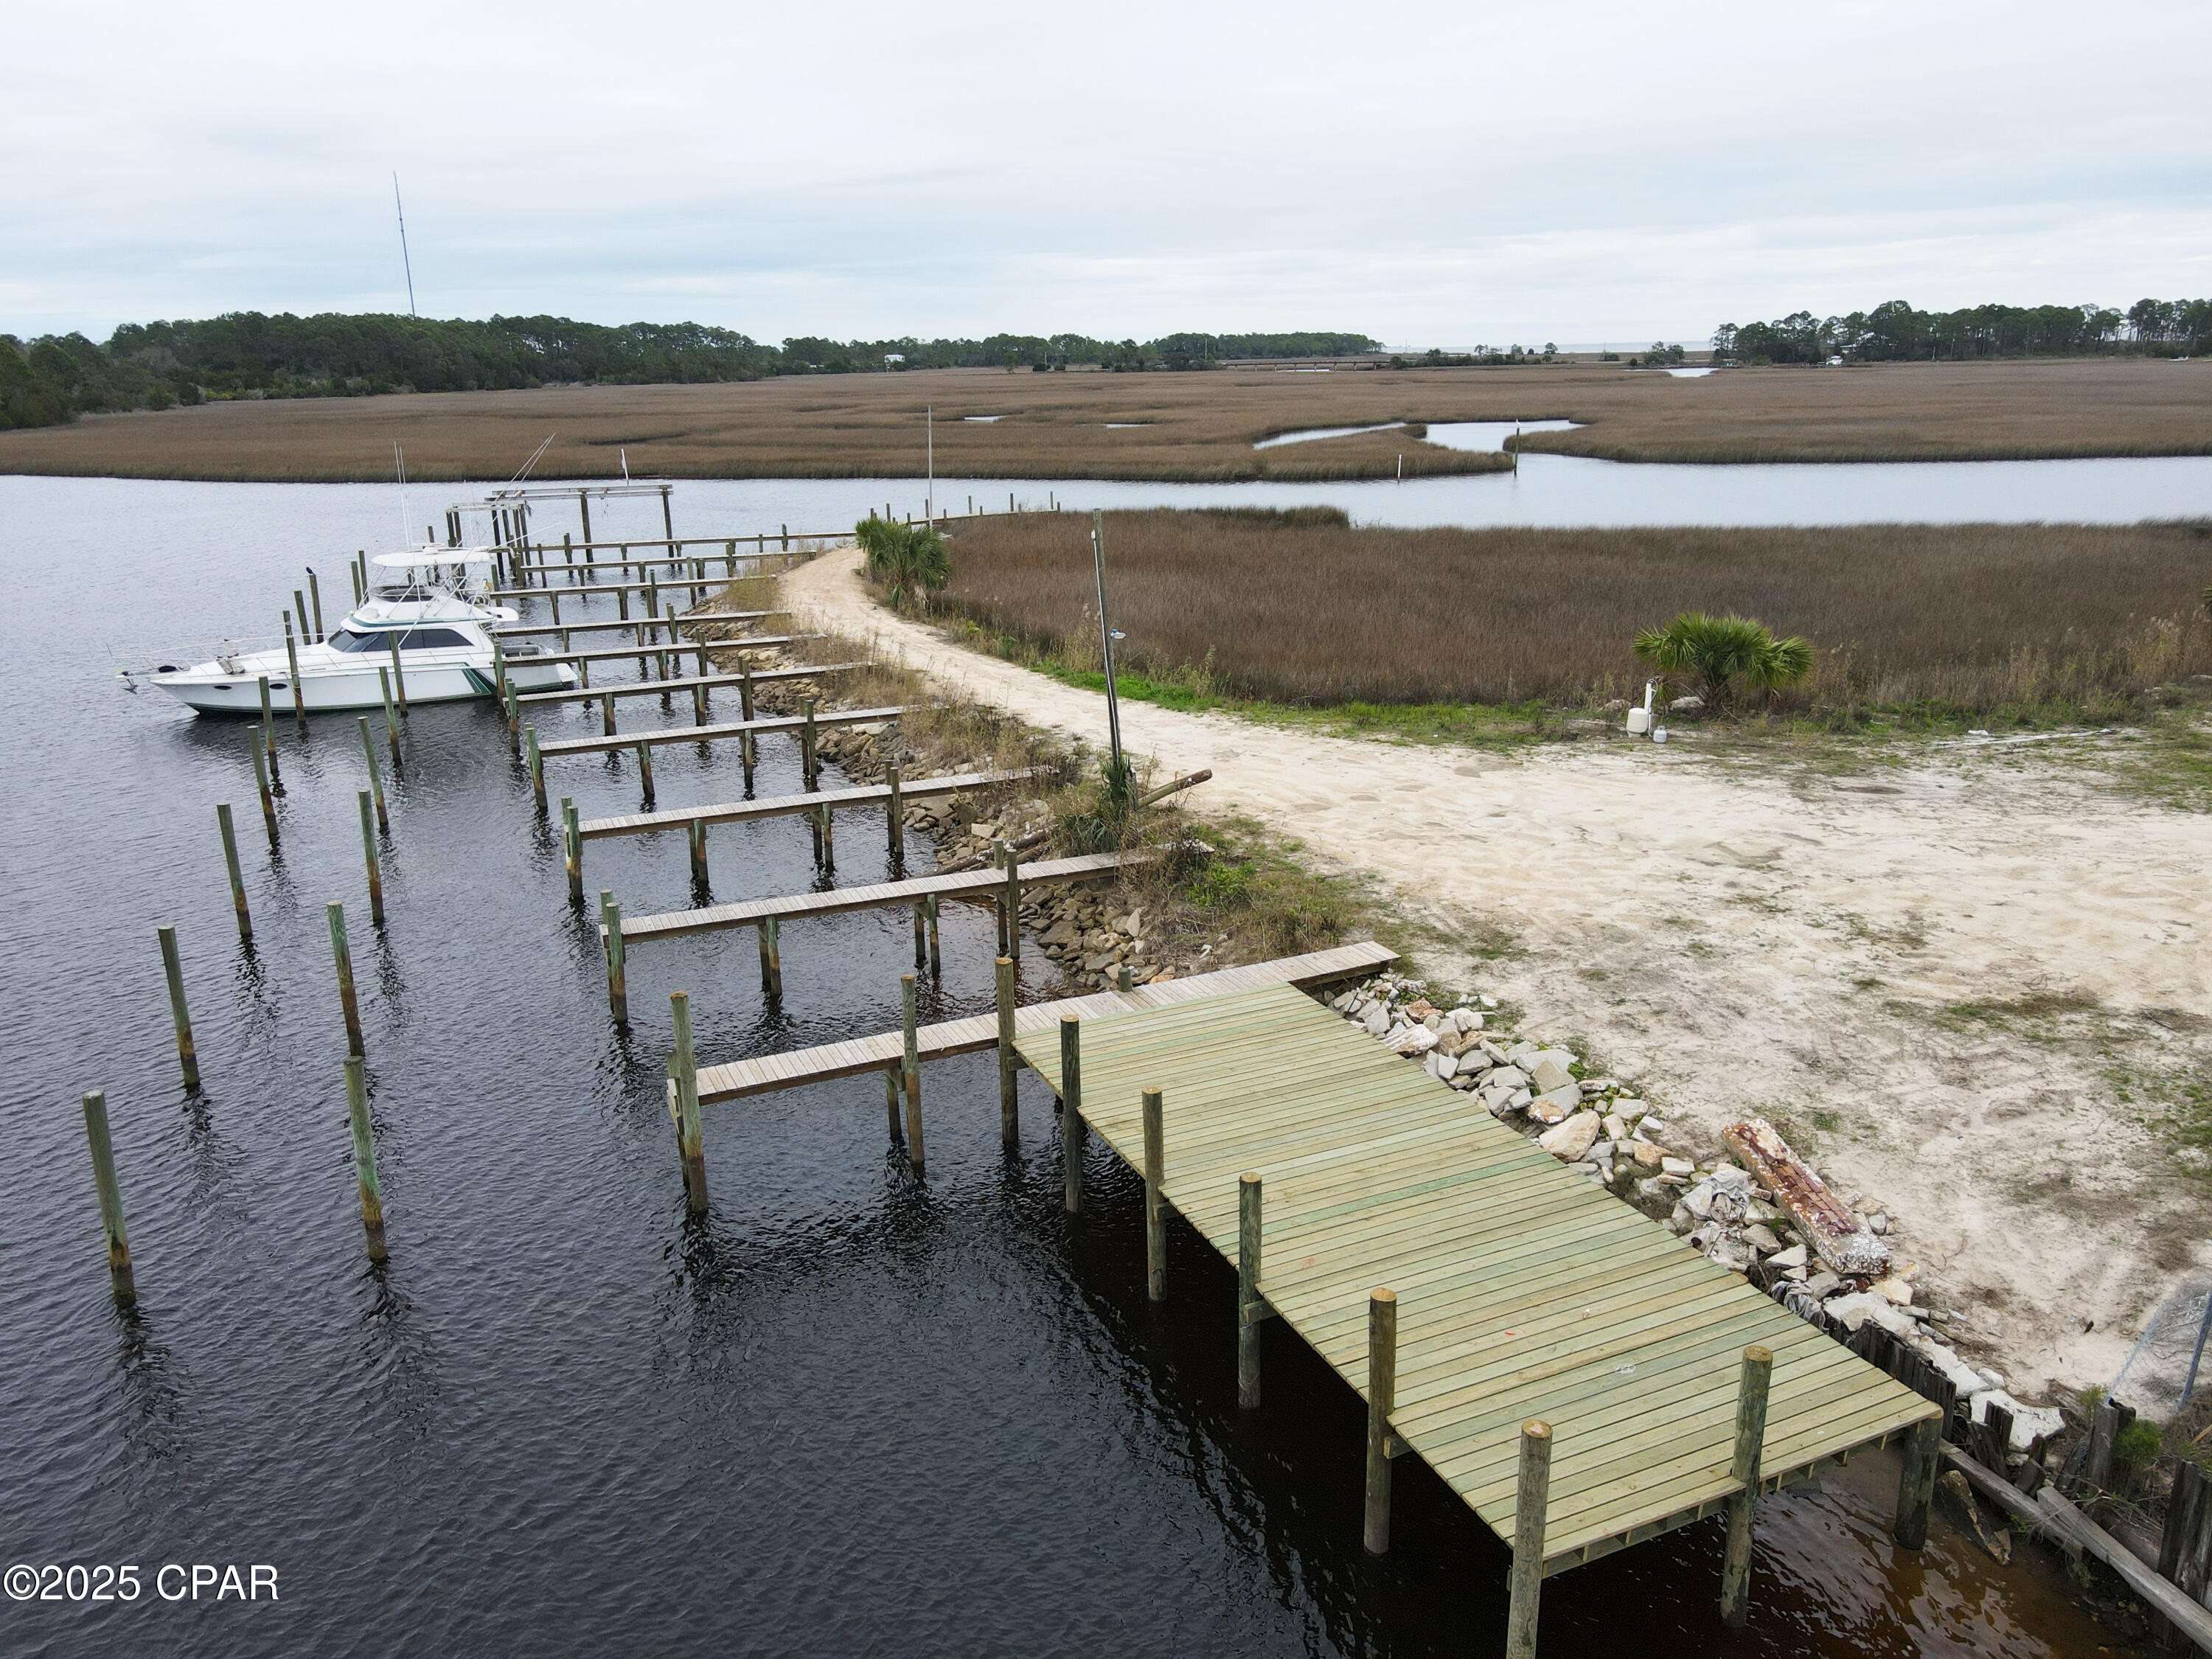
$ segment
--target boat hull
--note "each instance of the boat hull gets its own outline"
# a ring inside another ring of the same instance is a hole
[[[262,711],[258,677],[210,675],[188,671],[152,677],[151,683],[203,715],[258,718]],[[496,694],[489,661],[480,665],[453,653],[455,660],[404,664],[405,696],[410,705],[489,699]],[[385,697],[377,667],[390,668],[388,659],[357,669],[333,668],[301,673],[300,684],[306,710],[310,714],[380,708]],[[507,672],[518,693],[572,688],[576,676],[563,665],[533,665],[510,659]],[[289,672],[270,678],[271,708],[280,714],[295,707]]]

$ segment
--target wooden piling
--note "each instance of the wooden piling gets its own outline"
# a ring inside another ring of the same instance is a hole
[[[266,675],[258,677],[262,731],[268,757],[270,781],[273,792],[281,795],[283,792],[277,756],[270,681]]]
[[[216,805],[217,819],[241,942],[250,943],[252,936],[252,927],[236,843],[230,805],[226,801]]]
[[[1117,965],[1116,988],[1122,993],[1128,993],[1133,989],[1133,970],[1127,963]]]
[[[1893,1538],[1900,1547],[1917,1551],[1925,1544],[1929,1514],[1936,1480],[1942,1430],[1942,1420],[1931,1417],[1914,1425],[1905,1437]]]
[[[710,883],[707,845],[707,823],[703,817],[695,817],[690,821],[688,828],[691,870],[694,881],[703,888]]]
[[[1239,1176],[1239,1224],[1238,1228],[1237,1370],[1239,1407],[1247,1410],[1258,1408],[1261,1400],[1261,1327],[1267,1312],[1260,1291],[1262,1261],[1262,1176],[1258,1173],[1247,1171]]]
[[[186,1002],[175,928],[172,924],[157,927],[157,935],[165,969],[175,1037],[185,1086],[191,1091],[198,1091],[201,1081]]]
[[[1060,1023],[1060,1046],[1064,1198],[1066,1210],[1071,1213],[1079,1212],[1082,1203],[1082,1161],[1086,1130],[1081,1115],[1079,1016],[1063,1015]]]
[[[373,925],[381,927],[386,920],[370,792],[365,789],[356,792]]]
[[[307,732],[303,689],[301,681],[296,644],[290,612],[286,612],[284,617],[285,644],[289,668],[289,680],[294,704],[296,726],[302,737]]]
[[[526,724],[524,732],[526,759],[536,805],[543,811],[547,803],[547,798],[542,756],[534,725]]]
[[[509,684],[506,666],[503,640],[495,633],[491,635],[495,676],[495,695],[496,699],[503,702],[508,695]]]
[[[319,583],[315,572],[311,568],[307,570],[310,599],[313,609],[315,642],[322,642],[327,638],[320,605]]]
[[[404,671],[398,629],[387,633],[387,642],[392,660],[390,665],[392,687],[395,692],[398,714],[403,720],[410,717],[404,685]]]
[[[809,697],[802,704],[804,722],[801,732],[801,752],[804,789],[811,793],[819,788],[817,757],[816,699]]]
[[[755,718],[754,687],[750,658],[741,658],[739,668],[741,720],[750,724]],[[750,786],[752,771],[756,760],[756,747],[753,733],[741,733],[739,741],[740,757],[747,786]]]
[[[903,830],[901,769],[896,759],[886,763],[885,777],[888,789],[887,807],[887,836],[889,857],[895,872],[903,863]]]
[[[687,993],[677,992],[671,995],[676,1048],[671,1067],[676,1087],[679,1150],[683,1165],[688,1208],[693,1215],[704,1214],[708,1206],[702,1125],[697,1087],[690,1008]]]
[[[926,943],[925,904],[921,901],[916,901],[912,908],[914,956],[914,965],[917,970],[923,969],[927,963]]]
[[[602,734],[609,736],[617,735],[616,699],[611,690],[603,692],[601,698]]]
[[[908,973],[900,976],[903,1043],[902,1080],[905,1099],[907,1152],[912,1168],[917,1176],[924,1172],[923,1131],[919,1062],[918,1024],[918,989],[915,975]]]
[[[1544,1576],[1544,1540],[1552,1446],[1552,1428],[1541,1420],[1529,1420],[1522,1426],[1505,1659],[1534,1659],[1540,1595]]]
[[[263,735],[258,728],[249,729],[249,746],[252,757],[258,794],[269,838],[273,850],[278,841],[278,829],[270,787],[268,762],[270,751],[264,750]]]
[[[775,916],[763,918],[757,928],[764,992],[772,998],[781,999],[783,989],[781,966],[778,923]]]
[[[115,1301],[126,1306],[135,1303],[135,1283],[103,1091],[85,1092],[82,1100]]]
[[[647,804],[654,802],[655,795],[651,745],[641,740],[636,746],[642,800]]]
[[[1006,952],[1018,965],[1021,957],[1019,908],[1020,891],[1018,857],[1010,841],[1000,839],[999,849],[1005,872]]]
[[[388,836],[390,832],[387,807],[368,720],[365,715],[357,717],[357,726],[364,751],[379,832]]]
[[[708,697],[708,688],[703,685],[694,685],[691,693],[696,726],[704,726],[709,722],[709,714]]]
[[[343,1062],[353,1157],[357,1179],[360,1208],[366,1237],[368,1258],[372,1263],[381,1264],[388,1260],[385,1223],[367,1095],[364,1061],[358,1054],[348,1056]]]
[[[927,968],[933,980],[941,979],[942,972],[939,917],[939,896],[934,892],[925,896],[922,903],[927,934]]]
[[[386,720],[388,749],[395,777],[404,776],[404,768],[399,740],[399,732],[390,671],[380,665],[378,672]]]
[[[1008,1150],[1018,1150],[1019,1144],[1018,1073],[1019,1058],[1016,1045],[1015,964],[1003,955],[994,962],[994,980],[998,1034],[997,1049],[1000,1098],[1002,1145]]]
[[[601,919],[604,933],[604,953],[611,1018],[617,1027],[628,1026],[625,953],[620,908],[610,890],[602,890],[599,896]]]
[[[326,915],[341,1002],[348,1035],[349,1053],[363,1056],[365,1048],[342,903],[333,902],[326,904]]]
[[[314,643],[314,637],[310,629],[309,612],[301,590],[295,588],[294,592],[295,607],[293,614],[297,617],[300,637],[302,643]]]
[[[1397,1322],[1396,1297],[1393,1290],[1380,1288],[1370,1291],[1369,1303],[1368,1402],[1363,1541],[1368,1553],[1380,1555],[1389,1550],[1391,1502],[1390,1415],[1395,1407]]]
[[[562,797],[558,806],[562,835],[565,869],[571,902],[581,904],[584,896],[583,876],[581,866],[582,846],[577,811],[571,798]]]
[[[1148,1300],[1156,1304],[1165,1302],[1167,1293],[1167,1275],[1164,1181],[1164,1109],[1162,1091],[1146,1088],[1139,1092],[1143,1121],[1144,1209]]]
[[[520,725],[520,706],[517,690],[513,680],[508,680],[504,691],[504,710],[505,722],[512,744],[519,735]]]
[[[1772,1365],[1772,1352],[1763,1346],[1748,1346],[1742,1353],[1732,1472],[1742,1488],[1729,1499],[1721,1595],[1723,1623],[1731,1629],[1742,1629],[1747,1621],[1753,1509],[1758,1491]]]

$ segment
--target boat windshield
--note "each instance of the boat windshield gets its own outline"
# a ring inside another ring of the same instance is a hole
[[[362,633],[342,628],[328,635],[326,642],[335,650],[351,653],[389,651],[391,639],[397,634],[402,651],[467,647],[472,643],[465,635],[448,628],[424,627],[404,630],[378,630]]]

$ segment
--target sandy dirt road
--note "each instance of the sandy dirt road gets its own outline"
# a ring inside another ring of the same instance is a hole
[[[1612,1073],[1632,1079],[1708,1154],[1727,1121],[1765,1111],[1801,1127],[1832,1182],[1893,1207],[1899,1252],[1949,1299],[1963,1300],[1982,1346],[2021,1393],[2111,1381],[2146,1316],[2178,1282],[2212,1267],[2204,1188],[2179,1179],[2150,1127],[2165,1091],[2212,1074],[2212,818],[2134,801],[2100,787],[2094,762],[2058,764],[2039,745],[1960,744],[1904,766],[1838,777],[1700,755],[1696,741],[1561,746],[1510,755],[1332,738],[1214,715],[1123,705],[1124,743],[1169,774],[1211,766],[1200,807],[1236,810],[1297,839],[1318,866],[1371,872],[1405,909],[1470,941],[1502,927],[1518,948],[1493,961],[1424,959],[1432,974],[1517,1006],[1528,1032],[1576,1038]],[[787,576],[789,602],[811,625],[860,640],[954,690],[1103,745],[1103,698],[963,648],[873,604],[858,580],[858,554],[841,550]]]

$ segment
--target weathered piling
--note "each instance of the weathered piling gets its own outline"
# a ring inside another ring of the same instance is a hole
[[[333,902],[326,904],[326,915],[343,1012],[347,1030],[349,1052],[356,1056],[366,1054],[342,903]]]
[[[641,741],[636,746],[642,800],[648,805],[655,799],[655,793],[651,746],[647,742]]]
[[[1116,988],[1122,993],[1130,992],[1133,988],[1133,969],[1127,963],[1118,964],[1116,974]]]
[[[1239,1407],[1247,1410],[1258,1408],[1261,1399],[1261,1328],[1267,1311],[1259,1289],[1262,1264],[1262,1176],[1249,1170],[1239,1176],[1239,1209],[1237,1315],[1237,1368]]]
[[[520,734],[520,706],[517,690],[511,679],[504,689],[504,708],[505,723],[510,736],[511,744]]]
[[[707,845],[707,824],[704,817],[695,817],[689,822],[687,831],[692,877],[696,884],[702,887],[708,885],[710,881]]]
[[[565,869],[571,902],[580,903],[584,896],[583,877],[581,864],[582,848],[576,809],[571,798],[562,797],[560,801],[559,814],[562,828]]]
[[[998,1036],[997,1053],[1000,1099],[1002,1145],[1010,1151],[1019,1148],[1018,1081],[1018,1055],[1016,1045],[1015,969],[1011,959],[1000,955],[994,964]]]
[[[388,747],[395,777],[404,775],[398,719],[394,702],[390,670],[380,665],[378,672],[386,720]]]
[[[617,734],[616,701],[612,691],[603,692],[601,701],[602,735],[611,736]]]
[[[780,999],[783,992],[777,921],[773,916],[762,919],[757,928],[763,988],[771,998]]]
[[[905,1122],[908,1157],[916,1176],[925,1172],[918,1034],[918,989],[915,975],[908,973],[900,976],[903,1045],[902,1061],[902,1083],[905,1103]]]
[[[1552,1428],[1547,1422],[1533,1419],[1522,1425],[1505,1659],[1534,1659],[1540,1596],[1544,1574],[1544,1540],[1552,1446]]]
[[[801,753],[804,788],[810,793],[818,788],[816,713],[817,699],[809,697],[802,704],[804,722],[801,732]]]
[[[887,836],[889,857],[896,872],[903,861],[903,833],[901,770],[898,762],[893,758],[886,763],[885,774],[889,793],[887,801]]]
[[[1068,1213],[1079,1212],[1082,1202],[1082,1163],[1085,1130],[1081,1114],[1080,1068],[1080,1018],[1074,1015],[1063,1015],[1060,1023],[1060,1045],[1064,1203]]]
[[[1773,1358],[1769,1348],[1753,1344],[1743,1350],[1731,1474],[1742,1488],[1729,1499],[1720,1601],[1723,1622],[1730,1628],[1742,1628],[1747,1621],[1753,1509],[1759,1484]]]
[[[284,617],[285,644],[289,668],[289,683],[292,695],[297,729],[303,737],[307,731],[304,691],[301,680],[296,645],[291,615],[288,611]]]
[[[357,726],[363,747],[379,832],[388,836],[390,830],[387,807],[367,715],[357,717]]]
[[[829,804],[825,802],[815,811],[816,827],[825,868],[834,868],[834,815]]]
[[[295,587],[294,591],[295,606],[294,614],[298,619],[299,634],[302,643],[313,643],[314,636],[311,630],[308,610],[301,590]]]
[[[404,670],[398,630],[393,630],[386,635],[391,659],[390,666],[392,687],[395,692],[398,714],[403,720],[409,717],[409,708],[404,678]]]
[[[197,1091],[201,1081],[187,1006],[175,928],[172,924],[157,927],[157,937],[163,961],[175,1036],[185,1087]]]
[[[1011,841],[1001,838],[999,843],[999,854],[1005,872],[1006,952],[1018,965],[1021,957],[1019,905],[1020,898],[1019,860]]]
[[[941,978],[942,971],[939,917],[939,895],[933,892],[925,896],[922,902],[927,933],[927,968],[933,980]]]
[[[697,1087],[691,1016],[688,994],[678,991],[671,995],[676,1048],[670,1066],[675,1085],[678,1133],[689,1211],[695,1215],[705,1213],[708,1205],[702,1123]]]
[[[610,890],[602,890],[599,896],[610,1006],[612,1019],[617,1026],[628,1026],[625,951],[620,908]]]
[[[1397,1304],[1394,1291],[1381,1287],[1369,1292],[1368,1402],[1363,1539],[1364,1547],[1370,1554],[1385,1554],[1389,1547],[1391,1476],[1389,1417],[1395,1407],[1397,1321]]]
[[[372,1263],[383,1264],[388,1258],[385,1222],[367,1094],[364,1061],[358,1054],[348,1056],[343,1062],[353,1158],[368,1258]]]
[[[135,1302],[135,1283],[103,1091],[85,1092],[82,1100],[114,1296],[118,1304],[128,1305]]]
[[[755,718],[754,685],[749,659],[740,658],[740,708],[742,723],[750,723]],[[739,753],[744,783],[749,789],[751,786],[753,772],[757,760],[757,741],[753,733],[745,731],[739,737]]]
[[[270,685],[268,676],[263,674],[258,680],[261,710],[261,727],[267,752],[270,781],[274,793],[283,793],[276,748]]]
[[[319,584],[316,573],[309,567],[307,570],[309,594],[313,610],[315,642],[321,642],[327,638],[320,603]]]
[[[1914,1425],[1905,1438],[1893,1535],[1893,1541],[1905,1549],[1919,1550],[1925,1543],[1929,1512],[1933,1495],[1942,1434],[1942,1420],[1931,1417]]]
[[[370,792],[365,789],[356,792],[373,925],[381,927],[385,921],[380,863],[377,849]]]
[[[250,943],[252,936],[252,926],[238,854],[230,805],[227,801],[216,805],[216,815],[241,942]]]
[[[708,723],[709,718],[708,688],[702,684],[695,684],[691,690],[695,726],[703,726]]]
[[[1142,1090],[1144,1212],[1148,1299],[1156,1305],[1165,1301],[1167,1294],[1165,1202],[1164,1196],[1164,1109],[1162,1091],[1157,1089]]]
[[[534,725],[526,725],[524,728],[526,753],[535,804],[541,811],[545,808],[547,799],[543,760]]]
[[[927,963],[925,909],[924,904],[918,899],[912,908],[912,924],[914,951],[914,964],[917,971],[925,967]]]
[[[884,1079],[889,1141],[893,1147],[898,1147],[902,1140],[901,1121],[902,1066],[891,1066],[884,1068]]]
[[[271,791],[268,761],[272,750],[265,750],[263,734],[257,727],[249,730],[249,746],[252,757],[258,795],[271,848],[275,848],[278,839],[278,829]]]

